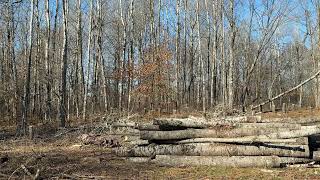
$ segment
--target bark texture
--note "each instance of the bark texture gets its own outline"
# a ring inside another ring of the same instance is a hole
[[[258,128],[260,129],[254,128],[236,128],[234,129],[188,129],[184,130],[164,131],[141,131],[140,135],[142,139],[153,140],[176,140],[180,139],[201,138],[223,138],[221,137],[230,138],[236,137],[253,136],[257,136],[261,135],[265,138],[275,138],[273,139],[290,138],[299,137],[303,135],[310,134],[317,132],[313,128],[311,133],[309,130],[298,130],[286,132],[284,128]],[[271,134],[265,136],[264,134]]]
[[[307,145],[308,143],[308,138],[302,138],[282,139],[273,139],[267,138],[249,137],[242,137],[238,138],[200,138],[188,139],[175,142],[178,144],[198,143],[239,143],[243,144],[262,143],[273,143],[277,144],[279,143],[294,144],[298,144]]]
[[[216,144],[209,144],[194,144],[172,145],[151,145],[147,146],[135,147],[131,149],[123,148],[119,148],[114,151],[119,156],[147,157],[151,157],[157,155],[165,155],[204,156],[269,156],[294,157],[300,157],[309,158],[309,147],[306,145],[267,145],[263,146],[245,145]]]
[[[232,167],[251,167],[272,168],[279,167],[283,164],[293,163],[310,162],[310,159],[302,158],[281,157],[273,156],[263,156],[265,157],[257,156],[250,156],[252,157],[244,156],[233,156],[229,157],[223,156],[177,156],[157,155],[155,159],[151,161],[161,165],[168,166],[182,167],[187,166],[209,166]]]

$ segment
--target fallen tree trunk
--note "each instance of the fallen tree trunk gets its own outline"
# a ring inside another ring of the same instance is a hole
[[[165,166],[176,166],[180,167],[191,166],[209,166],[232,167],[257,167],[272,168],[279,167],[283,164],[299,163],[304,162],[310,162],[310,159],[302,158],[279,157],[275,156],[233,156],[229,157],[223,156],[177,156],[157,155],[155,159],[150,161]]]
[[[276,96],[261,103],[257,105],[252,108],[253,109],[259,108],[259,107],[269,103],[283,96],[284,95],[285,95],[299,88],[313,79],[317,77],[320,73],[320,71],[319,71],[314,74],[314,75],[307,79],[302,82],[296,86],[284,92],[279,94]]]
[[[115,153],[119,156],[149,157],[157,155],[174,155],[197,156],[270,156],[272,155],[284,157],[302,157],[306,158],[309,157],[309,149],[308,145],[300,145],[302,146],[294,145],[282,145],[264,146],[242,145],[215,144],[209,144],[193,144],[171,145],[152,145],[141,147],[135,147],[131,149],[123,148],[116,148]]]
[[[313,151],[313,160],[319,162],[320,160],[320,151]]]
[[[274,139],[266,138],[248,137],[242,137],[238,138],[198,138],[183,140],[177,141],[174,143],[179,144],[199,143],[236,143],[243,144],[262,143],[270,143],[279,144],[284,143],[288,144],[307,145],[308,143],[308,138],[303,138],[283,139]]]
[[[178,127],[191,128],[203,128],[214,127],[220,125],[228,125],[232,126],[234,124],[232,123],[247,122],[258,122],[262,119],[261,118],[260,116],[237,116],[221,117],[207,120],[207,119],[200,117],[199,118],[190,116],[192,117],[190,117],[181,119],[182,118],[157,118],[152,122],[156,125],[158,125],[164,127],[175,127],[180,128]]]
[[[153,124],[156,125],[158,125],[164,127],[177,127],[196,128],[202,128],[213,127],[217,125],[219,123],[215,122],[209,121],[203,118],[192,118],[188,117],[190,118],[182,118],[184,119],[176,118],[157,118],[153,120]]]
[[[289,117],[279,118],[263,118],[259,121],[252,121],[252,122],[269,123],[274,123],[278,122],[283,123],[305,124],[315,123],[320,122],[320,117],[318,117],[314,116],[316,117],[297,117],[293,118]]]
[[[260,129],[254,128],[235,128],[233,129],[188,129],[184,130],[164,131],[141,131],[140,133],[141,139],[152,140],[177,140],[181,139],[198,138],[207,138],[211,137],[213,138],[224,137],[228,138],[250,136],[256,136],[260,135],[273,133],[277,132],[277,134],[283,131],[285,131],[288,129],[278,128],[258,128]]]
[[[234,126],[240,128],[286,128],[292,130],[296,129],[300,129],[301,127],[301,125],[300,124],[284,123],[237,123],[239,124],[235,124]]]
[[[304,137],[320,133],[320,127],[319,125],[317,126],[305,126],[299,130],[285,131],[273,133],[266,135],[261,135],[257,137],[259,138],[264,138],[281,139],[287,139],[291,138]]]
[[[135,140],[133,141],[132,141],[127,142],[131,145],[147,145],[150,143],[146,140]]]
[[[159,125],[156,125],[148,123],[149,124],[137,124],[135,128],[141,130],[156,130],[154,131],[159,130],[160,130]]]
[[[136,125],[136,123],[132,122],[114,122],[108,126],[117,127],[135,127]]]

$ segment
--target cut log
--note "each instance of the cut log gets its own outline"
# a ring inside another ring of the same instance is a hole
[[[132,145],[148,145],[149,143],[149,141],[147,140],[137,140],[133,141],[130,141],[129,144]]]
[[[204,118],[200,117],[193,117],[191,116],[187,118],[156,118],[153,122],[153,124],[158,125],[164,127],[174,127],[195,128],[203,128],[214,127],[220,125],[230,125],[230,127],[233,123],[246,122],[257,122],[261,121],[261,116],[233,116],[216,118],[208,120]]]
[[[285,131],[273,133],[266,135],[261,135],[257,138],[264,138],[281,139],[287,139],[291,138],[304,137],[320,133],[320,127],[319,125],[317,126],[306,126],[302,128],[299,130]]]
[[[297,163],[304,162],[310,162],[310,159],[302,158],[279,157],[275,156],[234,156],[230,157],[222,156],[175,156],[161,155],[157,155],[155,159],[150,161],[165,166],[176,166],[180,167],[191,166],[209,166],[232,167],[257,167],[272,168],[279,167],[283,164]]]
[[[30,125],[29,128],[29,139],[32,140],[33,140],[35,134],[34,131],[34,126]]]
[[[300,124],[286,123],[238,123],[234,125],[235,127],[242,128],[286,128],[292,130],[296,129],[300,129],[301,127],[301,125]]]
[[[297,117],[293,118],[289,117],[286,117],[282,118],[263,118],[259,121],[252,121],[252,122],[269,123],[273,123],[277,122],[286,123],[303,124],[307,124],[320,122],[320,117]]]
[[[196,128],[202,128],[213,127],[217,125],[217,122],[210,122],[203,118],[196,118],[198,119],[192,118],[182,118],[184,119],[176,118],[157,118],[153,120],[153,124],[156,125],[158,125],[164,127],[177,127]]]
[[[282,145],[278,146],[274,145],[266,146],[242,145],[216,144],[211,144],[207,143],[205,144],[193,144],[171,145],[152,145],[141,147],[135,147],[131,149],[125,148],[116,148],[115,153],[119,156],[124,156],[147,157],[151,157],[155,155],[174,155],[197,156],[270,156],[272,155],[284,157],[300,157],[309,158],[309,149],[308,145],[300,145],[302,146],[294,145]]]
[[[236,143],[243,144],[262,143],[270,143],[279,144],[284,143],[288,144],[307,145],[308,143],[308,138],[303,138],[283,139],[273,139],[267,138],[247,137],[241,137],[239,138],[197,138],[184,140],[178,141],[177,140],[176,144],[180,144],[197,143]]]
[[[117,127],[135,127],[136,125],[136,123],[132,122],[115,122],[109,125],[112,125],[110,126]]]
[[[154,131],[160,130],[159,125],[156,125],[148,123],[149,124],[138,124],[136,127],[137,129],[142,130],[156,130]]]
[[[320,160],[320,151],[313,151],[313,160],[319,162]]]
[[[188,129],[184,130],[164,131],[141,131],[140,134],[141,139],[152,140],[177,140],[181,139],[198,138],[207,138],[211,137],[214,138],[223,137],[230,138],[237,137],[254,136],[266,134],[270,134],[273,135],[273,133],[277,132],[277,134],[284,134],[280,132],[284,132],[288,129],[278,128],[258,128],[260,129],[254,128],[236,128],[232,129]]]

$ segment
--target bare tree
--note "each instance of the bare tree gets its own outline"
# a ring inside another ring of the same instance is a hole
[[[47,82],[46,86],[47,90],[47,94],[46,113],[46,118],[51,119],[51,111],[52,107],[51,102],[52,101],[51,94],[51,85],[52,83],[51,78],[50,53],[49,51],[50,47],[51,26],[50,23],[50,12],[49,8],[50,0],[46,0],[45,4],[46,18],[46,29],[47,27],[46,37],[45,56],[45,60],[46,76]]]
[[[180,9],[181,4],[180,0],[177,0],[176,3],[176,15],[177,19],[176,30],[175,49],[176,69],[175,77],[176,83],[176,106],[179,107],[180,105],[179,98],[180,100]]]
[[[230,42],[229,65],[228,84],[228,107],[231,108],[233,107],[234,99],[234,76],[235,68],[234,70],[235,52],[235,40],[236,36],[235,21],[234,11],[235,5],[234,0],[230,0],[229,3],[230,8],[229,6],[230,13],[228,19],[229,17],[230,29]]]
[[[33,40],[32,42],[33,30],[33,26],[34,8],[34,1],[32,0],[31,1],[30,5],[31,5],[30,15],[29,26],[28,45],[28,51],[29,49],[28,56],[28,60],[27,77],[26,81],[24,97],[23,110],[22,123],[21,128],[21,132],[25,134],[27,133],[28,115],[29,108],[30,102],[30,90],[31,78],[32,60],[32,48]]]
[[[84,121],[86,118],[87,104],[87,100],[89,85],[90,74],[91,66],[91,49],[92,33],[93,15],[93,3],[94,2],[90,1],[90,12],[89,24],[90,22],[89,29],[88,39],[87,48],[87,61],[88,59],[87,68],[87,72],[86,81],[84,89],[83,109],[83,115],[82,113]]]
[[[62,78],[61,85],[60,105],[60,115],[61,127],[65,127],[66,126],[67,106],[67,78],[68,58],[68,34],[67,30],[68,24],[67,18],[68,14],[68,2],[67,0],[63,0],[63,44],[62,63],[63,63],[62,67],[62,71],[61,80]]]

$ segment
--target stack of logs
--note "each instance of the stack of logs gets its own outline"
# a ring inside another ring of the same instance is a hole
[[[211,166],[244,167],[280,167],[287,164],[303,163],[307,163],[320,160],[320,154],[317,150],[319,144],[317,134],[320,134],[320,125],[301,125],[306,121],[310,123],[311,119],[297,120],[294,123],[292,119],[284,120],[284,122],[262,120],[259,116],[243,116],[239,117],[230,117],[207,120],[203,118],[190,117],[181,119],[177,118],[162,118],[154,119],[152,123],[140,124],[127,123],[117,124],[120,126],[130,126],[140,130],[140,138],[143,143],[128,147],[120,147],[114,148],[114,152],[119,156],[126,157],[130,160],[136,162],[153,162],[161,165],[174,166],[206,165]]]

